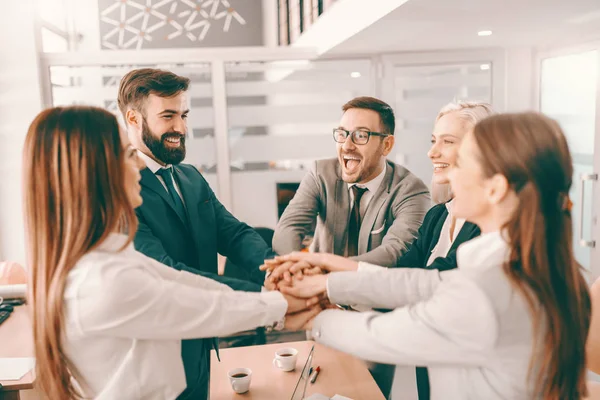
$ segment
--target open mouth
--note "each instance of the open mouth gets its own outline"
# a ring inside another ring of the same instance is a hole
[[[433,163],[434,171],[434,173],[441,172],[447,169],[450,165],[451,164],[443,163]]]
[[[169,136],[164,139],[164,142],[168,145],[172,147],[179,147],[181,144],[181,136]]]
[[[361,158],[356,156],[349,155],[345,155],[344,157],[343,155],[343,160],[344,166],[347,171],[347,172],[352,173],[358,170],[358,168],[361,162]]]

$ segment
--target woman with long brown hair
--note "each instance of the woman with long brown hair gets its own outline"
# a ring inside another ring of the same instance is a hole
[[[219,336],[271,324],[282,319],[285,313],[303,310],[312,303],[275,292],[263,293],[234,292],[226,286],[206,278],[170,268],[135,251],[131,243],[137,226],[134,208],[140,205],[140,170],[144,165],[112,114],[102,109],[89,107],[50,108],[39,114],[30,127],[24,146],[24,183],[28,261],[31,268],[30,295],[33,311],[37,384],[49,399],[87,398],[108,399],[174,399],[186,386],[181,354],[181,339]],[[308,318],[315,311],[307,311],[302,314]]]
[[[458,269],[444,272],[412,269],[398,269],[362,272],[336,272],[326,275],[305,276],[291,287],[282,287],[281,291],[299,296],[327,295],[332,304],[362,304],[376,308],[395,309],[389,313],[355,313],[338,310],[325,310],[307,325],[317,341],[371,361],[391,364],[428,366],[432,399],[548,399],[552,400],[579,399],[586,395],[585,345],[590,319],[590,301],[586,283],[573,254],[569,192],[572,182],[573,166],[566,140],[557,122],[539,114],[527,113],[492,116],[482,121],[463,139],[455,166],[449,174],[454,198],[453,213],[481,227],[482,236],[460,246],[457,257]]]

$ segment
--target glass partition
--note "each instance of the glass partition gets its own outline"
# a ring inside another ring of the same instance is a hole
[[[190,111],[188,125],[189,135],[186,143],[187,151],[185,162],[195,165],[203,174],[214,191],[218,194],[217,174],[215,148],[214,118],[210,63],[202,64],[181,64],[143,65],[80,67],[54,66],[50,68],[50,75],[53,106],[64,105],[83,104],[103,107],[116,114],[123,123],[117,104],[118,85],[122,77],[130,70],[142,67],[153,67],[167,69],[175,73],[191,79],[191,87],[189,93]]]
[[[369,60],[347,60],[313,61],[294,61],[226,63],[226,83],[229,130],[228,134],[230,154],[233,211],[236,216],[253,226],[275,227],[280,211],[294,193],[297,186],[314,160],[336,157],[336,150],[331,131],[337,126],[342,113],[341,108],[344,103],[356,96],[372,94]]]
[[[596,105],[598,70],[598,50],[544,59],[541,65],[541,77],[540,110],[559,122],[567,138],[573,158],[574,168],[573,184],[570,196],[573,202],[574,242],[575,255],[579,263],[586,268],[590,269],[590,248],[583,246],[580,242],[580,228],[582,228],[583,238],[590,238],[592,234],[592,185],[583,179],[594,172],[594,152],[596,129]],[[585,194],[583,200],[580,196],[581,185],[585,185]],[[583,219],[580,219],[580,211],[583,206]]]
[[[452,101],[461,100],[473,100],[491,102],[492,96],[492,63],[483,61],[470,63],[409,66],[395,65],[391,68],[393,85],[393,105],[396,116],[396,129],[397,141],[395,153],[397,163],[404,165],[426,183],[430,182],[432,174],[432,166],[430,161],[427,157],[427,153],[431,145],[431,134],[435,118],[442,106]]]

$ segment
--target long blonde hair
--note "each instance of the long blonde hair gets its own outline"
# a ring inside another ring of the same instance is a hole
[[[473,127],[480,121],[494,114],[495,113],[491,105],[485,102],[469,101],[459,101],[455,102],[451,102],[442,107],[435,120],[435,124],[444,116],[451,113],[456,113],[463,121],[467,122],[469,128]],[[437,204],[444,203],[452,199],[453,195],[449,184],[437,184],[432,181],[431,186],[432,200]]]
[[[24,152],[24,189],[27,254],[31,273],[29,297],[32,304],[36,363],[37,385],[49,399],[81,398],[82,394],[74,386],[69,369],[69,364],[62,347],[64,320],[64,292],[68,274],[82,256],[100,244],[112,232],[122,231],[127,226],[130,243],[137,228],[137,221],[134,210],[126,196],[123,172],[125,158],[120,136],[118,123],[114,115],[100,108],[88,107],[50,108],[40,113],[31,124],[25,141]]]

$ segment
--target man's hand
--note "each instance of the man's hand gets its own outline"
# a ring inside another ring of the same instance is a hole
[[[270,276],[274,281],[283,280],[287,282],[292,282],[292,277],[301,279],[305,270],[315,269],[315,267],[307,262],[302,260],[300,261],[288,261],[284,262],[274,269]]]
[[[264,287],[269,291],[277,290],[277,284],[268,278],[266,278],[263,284]]]
[[[277,259],[266,259],[265,261],[264,259],[264,264],[262,264],[259,268],[260,271],[271,271],[282,262],[275,260]]]
[[[293,252],[285,256],[278,256],[271,260],[265,260],[264,264],[260,266],[260,270],[269,272],[268,278],[271,282],[276,283],[280,281],[292,282],[292,277],[302,279],[303,275],[313,275],[322,273],[323,269],[319,266],[324,254],[316,253]]]

